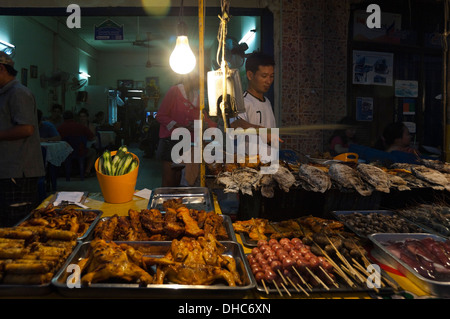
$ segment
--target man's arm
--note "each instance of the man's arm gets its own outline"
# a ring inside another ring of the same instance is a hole
[[[10,141],[15,140],[26,138],[32,135],[33,134],[35,129],[33,125],[15,125],[9,129],[3,130],[0,131],[0,140],[6,141]]]
[[[244,129],[253,128],[257,129],[258,128],[264,128],[261,126],[252,124],[243,119],[239,118],[236,119],[236,120],[231,123],[230,122],[230,127],[233,128],[240,128]]]

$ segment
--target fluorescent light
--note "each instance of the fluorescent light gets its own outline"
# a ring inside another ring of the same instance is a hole
[[[251,29],[253,30],[248,31],[244,36],[239,42],[239,44],[243,43],[247,43],[247,44],[253,40],[255,36],[256,32],[256,29]]]
[[[1,40],[0,39],[0,44],[1,44],[7,47],[12,48],[14,49],[15,47],[14,45],[5,41]]]
[[[87,78],[92,77],[90,75],[83,71],[80,71],[79,73],[81,77]]]
[[[9,55],[12,55],[14,53],[15,47],[13,44],[6,42],[7,41],[0,40],[0,44],[4,46],[5,47],[2,51]]]

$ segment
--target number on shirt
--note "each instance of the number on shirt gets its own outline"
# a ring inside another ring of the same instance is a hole
[[[263,123],[262,122],[262,118],[261,111],[256,111],[257,114],[259,114],[259,124]]]

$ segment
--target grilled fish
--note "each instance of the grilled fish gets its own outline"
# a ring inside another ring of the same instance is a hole
[[[330,176],[325,172],[323,170],[311,165],[305,164],[301,164],[299,168],[298,175],[300,179],[300,183],[302,184],[303,188],[309,191],[318,192],[324,193],[331,188],[332,182]]]
[[[356,170],[352,168],[347,165],[338,163],[332,163],[329,169],[329,174],[332,180],[336,182],[340,186],[345,188],[354,189],[363,196],[371,196],[373,189],[363,181]]]
[[[386,193],[390,193],[390,185],[389,178],[386,172],[379,168],[373,165],[361,163],[359,163],[356,168],[360,175],[362,179],[368,183],[375,188],[375,190]]]

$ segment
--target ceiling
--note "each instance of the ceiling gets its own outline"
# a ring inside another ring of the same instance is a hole
[[[74,30],[78,36],[95,49],[104,52],[134,52],[138,51],[147,52],[149,46],[151,51],[160,50],[172,49],[175,44],[177,32],[177,25],[179,21],[179,16],[173,16],[158,17],[150,16],[116,16],[112,17],[96,16],[89,16],[81,18],[82,27]],[[123,27],[123,40],[96,40],[94,34],[94,29],[108,19]],[[213,17],[210,16],[205,18],[204,37],[204,47],[209,48],[217,44],[217,34],[220,21],[217,16]],[[192,16],[186,16],[182,18],[188,27],[187,31],[191,46],[198,46],[199,36],[198,21],[198,17]],[[61,23],[66,23],[67,17],[60,17]]]

